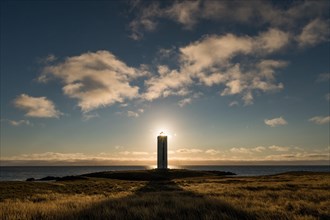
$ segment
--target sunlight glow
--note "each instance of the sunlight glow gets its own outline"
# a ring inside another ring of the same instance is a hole
[[[171,131],[166,128],[159,128],[161,129],[156,129],[156,135],[159,136],[167,136],[168,138],[172,138],[173,136]]]

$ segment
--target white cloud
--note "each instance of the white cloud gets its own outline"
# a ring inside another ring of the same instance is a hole
[[[84,114],[92,110],[118,103],[122,103],[130,99],[139,98],[143,100],[152,101],[156,99],[175,95],[184,97],[177,103],[183,107],[197,97],[191,96],[190,87],[195,85],[218,86],[222,91],[218,93],[223,96],[232,95],[240,96],[246,105],[253,103],[255,93],[264,92],[278,91],[284,88],[283,83],[276,83],[275,70],[287,66],[286,62],[277,60],[263,59],[259,61],[251,61],[235,63],[232,58],[243,55],[253,59],[262,57],[282,49],[288,44],[289,34],[274,28],[269,29],[254,36],[238,36],[231,34],[206,36],[200,40],[179,48],[179,68],[171,69],[165,65],[157,65],[157,74],[151,75],[144,64],[139,68],[130,67],[107,51],[88,52],[77,56],[67,58],[64,62],[46,66],[38,80],[45,82],[53,77],[62,80],[64,94],[71,98],[78,100],[78,105]],[[144,82],[144,92],[140,95],[138,85],[132,85],[137,78],[144,76],[149,76]],[[137,117],[131,110],[127,115]]]
[[[325,41],[329,41],[330,34],[329,30],[330,26],[329,25],[329,21],[324,21],[317,18],[306,25],[303,29],[301,33],[297,38],[297,40],[300,46],[312,46]]]
[[[268,148],[275,151],[282,152],[289,151],[289,147],[280,146],[272,145],[273,146],[269,146]]]
[[[134,155],[147,155],[150,153],[146,152],[135,151],[131,153]]]
[[[213,20],[219,22],[226,20],[254,24],[271,24],[266,30],[254,36],[238,35],[228,33],[221,35],[206,35],[201,39],[179,48],[160,49],[158,53],[162,58],[169,58],[175,53],[178,60],[178,67],[173,69],[165,65],[158,65],[156,74],[151,75],[146,67],[135,68],[130,67],[107,51],[100,51],[67,58],[64,62],[46,67],[43,74],[39,77],[39,81],[47,81],[51,75],[62,80],[64,95],[78,100],[78,105],[84,113],[116,103],[121,103],[134,98],[150,101],[163,97],[176,95],[182,97],[178,104],[182,107],[193,101],[191,87],[196,86],[218,86],[220,96],[232,96],[241,98],[245,105],[253,104],[256,94],[283,90],[284,85],[276,80],[277,70],[288,65],[283,61],[269,59],[269,55],[285,49],[295,37],[296,29],[292,31],[286,24],[296,20],[310,18],[316,19],[304,27],[299,37],[300,41],[311,42],[311,39],[323,40],[321,35],[310,37],[314,30],[323,31],[324,21],[315,17],[320,17],[324,8],[317,3],[305,2],[289,5],[287,9],[276,7],[268,2],[261,1],[245,3],[240,1],[173,1],[165,6],[158,2],[148,2],[136,1],[132,6],[132,11],[137,16],[130,24],[133,39],[137,40],[142,38],[144,31],[154,31],[157,27],[159,18],[172,20],[189,29],[193,27],[201,20]],[[144,88],[140,95],[138,86],[134,84],[136,77],[149,76],[144,82]],[[131,117],[138,117],[139,112],[128,111],[127,115]],[[235,61],[237,57],[243,57],[239,62]]]
[[[317,124],[321,125],[322,124],[326,124],[330,122],[330,116],[317,116],[310,118],[309,121],[314,123]]]
[[[89,156],[84,155],[86,154],[80,153],[66,153],[50,152],[46,152],[44,153],[40,153],[26,154],[22,154],[20,155],[7,158],[5,159],[14,160],[48,160],[46,161],[53,160],[68,160],[83,159],[87,159],[85,158]]]
[[[100,117],[97,113],[91,114],[85,113],[84,115],[83,113],[82,120],[84,121],[88,121],[94,118],[99,118]]]
[[[280,50],[288,44],[288,34],[276,29],[270,29],[254,37],[244,36],[238,36],[231,34],[227,34],[220,36],[215,35],[207,36],[186,46],[179,48],[179,60],[180,68],[171,70],[168,66],[162,65],[158,66],[158,74],[145,81],[146,91],[142,96],[145,99],[151,101],[160,97],[165,97],[169,95],[180,95],[178,91],[187,90],[191,86],[197,83],[208,86],[221,85],[225,85],[225,88],[219,93],[223,96],[230,95],[241,95],[246,104],[252,104],[253,100],[253,91],[258,90],[263,92],[276,91],[284,88],[283,83],[276,83],[275,74],[275,69],[286,67],[287,63],[283,61],[273,60],[260,60],[259,62],[237,63],[233,63],[232,59],[237,56],[242,55],[249,57],[262,56]],[[181,101],[181,105],[191,102],[191,97],[186,97]]]
[[[118,145],[116,146],[115,147],[116,150],[123,149],[125,147]]]
[[[171,71],[168,66],[164,65],[160,65],[156,68],[158,68],[158,72],[161,76],[165,76],[167,74]]]
[[[198,74],[199,78],[199,80],[203,83],[208,86],[212,86],[216,84],[224,83],[227,79],[227,77],[226,75],[222,73],[219,73],[215,72],[217,73],[213,73],[209,75],[208,75],[201,73]]]
[[[38,59],[39,62],[42,63],[46,64],[49,63],[53,62],[57,60],[57,57],[55,55],[51,54],[47,55],[46,57]]]
[[[288,45],[289,41],[290,34],[284,32],[278,29],[272,28],[271,28],[266,32],[262,33],[256,38],[256,42],[255,42],[262,52],[269,53],[271,53],[280,49]]]
[[[233,101],[229,103],[229,105],[230,107],[237,106],[240,104],[236,101]]]
[[[260,153],[266,150],[268,148],[261,146],[256,146],[258,147],[251,148],[239,147],[235,147],[230,149],[230,152],[234,153],[245,154],[251,154],[256,153],[254,152]]]
[[[264,122],[265,124],[271,126],[269,127],[274,127],[288,124],[286,120],[282,117],[278,117],[278,118],[269,119],[265,119]]]
[[[283,61],[267,60],[263,60],[253,65],[251,70],[242,71],[242,67],[238,64],[228,68],[224,75],[226,79],[225,81],[225,86],[224,90],[219,93],[223,96],[230,95],[241,95],[243,100],[246,105],[253,103],[253,92],[257,90],[264,92],[278,91],[284,88],[282,83],[275,84],[275,71],[274,69],[283,67],[287,64]],[[264,63],[268,63],[267,65]]]
[[[192,28],[197,21],[196,20],[196,15],[199,11],[199,9],[200,1],[198,0],[196,1],[182,1],[180,2],[178,1],[173,4],[172,7],[167,8],[164,12],[164,15],[184,25],[184,27],[188,29]]]
[[[233,148],[232,149],[231,147],[230,152],[235,153],[246,154],[250,154],[251,152],[251,150],[247,148],[239,147],[241,148],[235,147]]]
[[[323,74],[319,74],[317,80],[315,81],[320,82],[329,82],[330,78],[330,73],[321,73]]]
[[[181,100],[178,102],[178,104],[180,107],[184,107],[186,105],[191,103],[192,102],[192,98],[185,98]]]
[[[277,69],[285,67],[287,63],[283,61],[265,59],[268,55],[284,49],[295,39],[304,44],[314,44],[325,40],[325,28],[326,21],[322,20],[322,16],[327,14],[328,3],[308,1],[291,4],[285,8],[276,6],[269,2],[261,1],[246,2],[238,1],[209,1],[174,1],[164,7],[158,3],[153,2],[149,4],[144,2],[135,3],[134,6],[137,11],[137,17],[131,22],[139,25],[132,27],[132,32],[142,37],[144,29],[151,31],[155,30],[159,18],[172,20],[180,24],[185,28],[190,29],[201,20],[213,20],[218,22],[229,21],[254,25],[268,25],[268,30],[262,32],[255,36],[237,35],[228,33],[220,36],[214,35],[206,35],[200,40],[185,46],[178,48],[179,68],[173,69],[163,65],[158,67],[158,74],[145,81],[146,91],[142,96],[145,100],[151,101],[158,98],[177,94],[180,89],[186,89],[196,83],[208,86],[220,85],[221,90],[219,94],[223,96],[231,95],[240,96],[245,105],[252,104],[256,93],[278,91],[284,88],[283,83],[277,83],[275,75]],[[191,97],[185,97],[178,103],[182,106],[191,102]],[[302,29],[302,24],[307,20],[312,21],[304,27],[300,35],[297,37],[293,36]],[[248,57],[239,63],[233,61],[236,56],[243,56]],[[165,56],[173,52],[173,48],[168,50],[162,50]],[[262,59],[257,62],[255,58]]]
[[[241,94],[245,104],[252,104],[253,98],[253,90],[260,90],[264,92],[280,90],[284,88],[283,83],[275,84],[275,69],[286,67],[287,63],[283,61],[271,60],[262,60],[256,63],[250,62],[247,66],[243,63],[238,64],[232,63],[231,59],[238,55],[253,56],[259,53],[264,54],[271,53],[281,49],[288,43],[288,35],[278,30],[271,29],[266,32],[260,33],[260,35],[253,37],[240,37],[230,34],[222,36],[214,36],[206,37],[200,41],[197,41],[185,47],[181,48],[182,74],[186,74],[199,79],[199,81],[208,86],[219,84],[225,85],[225,89],[220,93],[222,96],[229,95],[234,95]],[[277,42],[273,40],[279,38]]]
[[[196,15],[199,11],[199,0],[197,1],[173,1],[173,4],[169,5],[168,7],[162,8],[158,2],[154,1],[147,4],[144,2],[134,2],[133,8],[136,13],[136,17],[130,22],[129,26],[131,30],[131,34],[130,37],[134,40],[140,40],[143,36],[144,31],[150,32],[155,30],[158,24],[157,19],[162,18],[167,18],[175,21],[183,25],[185,29],[191,29],[196,22]]]
[[[273,155],[269,155],[265,157],[265,160],[282,161],[304,161],[305,165],[307,161],[319,160],[323,160],[327,161],[328,157],[327,152],[322,153],[324,154],[309,152],[298,153],[294,152],[296,153],[279,154]]]
[[[325,99],[328,101],[330,101],[330,93],[328,93],[325,95]]]
[[[159,9],[159,4],[156,2],[151,3],[150,5],[145,7],[145,6],[140,7],[138,1],[134,3],[134,7],[138,9],[137,16],[135,19],[130,22],[129,26],[132,32],[130,36],[133,40],[140,40],[143,36],[143,32],[144,30],[151,31],[155,30],[157,26],[157,21],[154,19],[160,16],[161,12]]]
[[[252,150],[256,152],[261,152],[267,149],[265,148],[267,147],[260,146],[258,146],[252,149]]]
[[[6,122],[11,125],[14,126],[18,126],[16,127],[25,125],[28,126],[33,126],[33,124],[28,120],[13,120],[5,119],[1,119],[1,122]]]
[[[215,155],[220,153],[220,151],[213,149],[209,149],[205,151],[206,154]]]
[[[186,95],[186,89],[183,89],[183,87],[192,83],[190,76],[183,74],[180,73],[176,70],[172,70],[170,71],[167,67],[163,66],[160,68],[158,68],[159,74],[158,76],[154,76],[145,81],[146,86],[147,90],[142,96],[145,100],[151,101],[160,97],[165,97],[169,95]]]
[[[139,117],[143,112],[144,114],[144,109],[140,108],[141,109],[137,109],[137,111],[127,111],[127,116],[130,117],[135,117],[135,118]]]
[[[46,118],[57,118],[62,114],[60,111],[56,110],[54,103],[50,100],[49,100],[45,97],[34,97],[24,94],[19,95],[14,101],[14,105],[18,108],[22,109],[26,112],[25,116],[33,117]]]
[[[220,66],[225,67],[227,66],[229,61],[234,57],[238,55],[255,55],[259,53],[268,54],[280,50],[288,44],[288,39],[289,35],[286,33],[277,29],[269,29],[268,31],[260,33],[260,34],[254,37],[244,36],[237,36],[232,34],[228,34],[220,36],[214,35],[208,36],[187,46],[180,48],[181,55],[181,59],[188,72],[198,73],[207,68]],[[223,71],[217,71],[220,73]]]
[[[275,6],[269,1],[241,1],[237,0],[229,1],[220,1],[206,0],[198,16],[202,18],[226,22],[231,21],[253,25],[268,24],[272,26],[293,27],[299,20],[322,15],[322,13],[326,13],[327,3],[322,1],[306,1],[296,2],[290,5],[286,8],[282,8]]]
[[[164,59],[163,58],[169,59],[167,58],[175,57],[176,55],[176,47],[172,46],[174,47],[168,48],[170,49],[163,48],[159,49],[158,54],[160,57],[160,58]]]
[[[184,47],[180,48],[181,55],[181,59],[185,66],[188,72],[194,73],[198,73],[205,69],[217,65],[226,65],[233,56],[237,54],[248,54],[252,52],[253,48],[253,40],[249,37],[239,37],[232,34],[227,34],[223,36],[211,35],[213,36],[208,36],[199,41],[194,42]]]
[[[91,52],[68,58],[63,62],[58,64],[45,67],[43,73],[39,78],[43,81],[53,76],[62,80],[64,94],[71,98],[78,99],[78,105],[81,109],[85,113],[98,108],[108,106],[120,102],[118,103],[124,102],[125,99],[132,99],[138,97],[138,87],[130,85],[131,81],[146,74],[146,70],[142,65],[140,69],[129,67],[123,62],[118,59],[111,53],[107,51],[98,51],[94,53]]]
[[[235,79],[235,80],[230,81],[226,83],[226,87],[222,93],[221,94],[222,96],[227,95],[232,95],[241,93],[244,88],[245,88],[245,85],[242,85],[242,83],[239,79]]]
[[[157,2],[145,2],[141,1],[137,3],[134,1],[134,12],[136,12],[136,17],[131,21],[130,26],[132,33],[131,37],[136,40],[142,39],[144,31],[154,31],[158,23],[158,19],[168,19],[182,25],[184,29],[192,29],[200,21],[205,21],[210,20],[218,22],[219,24],[231,22],[254,26],[268,25],[272,27],[279,27],[287,29],[291,29],[300,28],[300,23],[326,15],[330,4],[326,1],[307,1],[295,2],[290,5],[285,5],[288,7],[279,7],[268,1],[241,1],[237,0],[227,1],[201,0],[191,1],[188,0],[184,1],[173,1],[164,8]]]
[[[184,148],[176,150],[177,153],[189,153],[187,154],[192,153],[201,153],[204,151],[200,149],[191,149]]]
[[[139,113],[132,111],[127,111],[127,116],[130,117],[135,117],[136,118],[140,116]]]
[[[189,104],[195,99],[199,98],[202,94],[203,93],[198,92],[200,93],[195,93],[189,97],[183,99],[178,102],[178,104],[180,107],[184,107],[185,105]]]
[[[119,154],[126,155],[128,155],[132,153],[129,151],[122,151],[120,152],[119,153]]]
[[[18,126],[25,125],[32,126],[32,123],[28,120],[21,120],[17,121],[13,120],[9,120],[9,124],[10,124],[14,126]]]
[[[257,67],[260,71],[261,75],[268,79],[272,80],[274,79],[274,75],[275,73],[274,69],[286,67],[288,63],[284,61],[274,60],[266,59],[268,60],[261,60],[258,64],[257,62]]]
[[[129,104],[128,103],[125,103],[118,105],[123,108],[128,107]]]
[[[112,160],[116,161],[127,160],[127,161],[134,160],[149,160],[152,158],[144,157],[150,154],[148,152],[136,151],[122,151],[124,152],[112,153],[98,153],[94,154],[76,153],[67,153],[51,152],[39,153],[27,154],[23,154],[15,156],[7,157],[3,157],[0,159],[6,160],[10,160],[41,161],[50,161],[48,162],[57,161],[67,161],[74,162],[85,161],[88,163],[92,162]]]
[[[186,148],[175,151],[168,151],[172,156],[169,158],[172,165],[181,164],[245,164],[250,161],[253,164],[272,164],[271,161],[303,161],[304,165],[310,161],[314,164],[317,163],[328,164],[328,148],[318,148],[311,150],[294,147],[272,146],[266,147],[258,146],[260,147],[248,148],[233,148],[228,151],[221,151],[214,149],[209,149],[205,150],[199,149],[188,149]],[[134,151],[117,151],[123,147],[119,146],[114,148],[114,152],[104,152],[91,154],[79,153],[70,153],[48,152],[42,153],[24,154],[13,156],[7,156],[1,155],[1,160],[3,164],[15,165],[27,165],[25,164],[38,165],[42,164],[45,165],[63,164],[88,165],[96,164],[103,165],[119,164],[123,165],[132,164],[139,164],[143,165],[148,164],[155,164],[156,160],[156,152]]]

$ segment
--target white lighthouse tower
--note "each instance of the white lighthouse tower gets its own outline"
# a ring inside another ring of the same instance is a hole
[[[168,166],[167,159],[167,137],[165,133],[161,132],[159,136],[157,138],[157,168],[160,169],[167,169],[167,164]]]

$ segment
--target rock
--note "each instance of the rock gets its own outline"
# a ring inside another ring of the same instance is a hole
[[[48,177],[45,177],[37,180],[40,181],[48,181],[61,179],[58,177],[50,176],[46,176]]]
[[[85,180],[88,178],[81,176],[65,176],[56,180],[59,181],[63,181],[78,180]]]

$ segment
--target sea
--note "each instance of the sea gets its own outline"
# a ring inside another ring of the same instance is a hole
[[[37,179],[42,178],[48,176],[60,177],[74,175],[78,175],[96,172],[107,171],[139,170],[145,170],[155,168],[150,166],[0,166],[0,181],[24,181],[28,178],[33,178]],[[169,168],[181,169],[200,170],[198,171],[207,170],[211,170],[231,172],[235,173],[238,176],[255,176],[270,175],[294,171],[328,172],[330,172],[330,166],[282,166],[246,166],[234,166],[179,166],[171,167]]]

